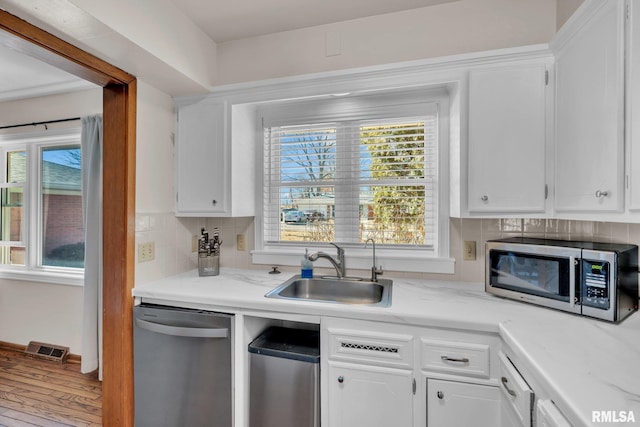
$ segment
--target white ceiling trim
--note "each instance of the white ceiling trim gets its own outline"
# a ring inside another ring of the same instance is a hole
[[[0,102],[10,101],[20,99],[53,95],[57,94],[66,93],[98,87],[84,80],[72,80],[74,81],[59,82],[38,86],[25,87],[13,90],[8,90],[0,92]]]

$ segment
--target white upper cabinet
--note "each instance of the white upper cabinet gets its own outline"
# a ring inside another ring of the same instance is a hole
[[[556,103],[555,168],[556,174],[555,207],[558,212],[618,212],[623,210],[624,196],[624,0],[603,0],[592,4],[585,13],[590,14],[581,26],[572,26],[571,33],[558,43],[556,66]]]
[[[640,210],[640,6],[637,2],[629,1],[628,3],[629,13],[627,23],[627,72],[626,77],[627,111],[626,124],[629,165],[629,208],[632,212]]]
[[[176,216],[254,216],[254,195],[255,184],[253,148],[255,141],[254,115],[244,107],[231,107],[226,101],[213,98],[205,98],[196,102],[177,106],[177,135],[175,144]],[[231,110],[235,116],[232,129]],[[236,122],[243,125],[235,126]]]
[[[496,66],[469,71],[469,139],[468,210],[473,213],[543,213],[545,209],[546,189],[545,174],[547,90],[548,77],[547,62],[538,61]]]

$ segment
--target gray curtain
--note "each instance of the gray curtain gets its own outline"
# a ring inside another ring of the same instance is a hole
[[[99,369],[99,378],[102,379],[102,139],[102,115],[82,117],[81,143],[82,147],[82,171],[83,213],[85,232],[84,300],[83,308],[81,372],[86,373]]]

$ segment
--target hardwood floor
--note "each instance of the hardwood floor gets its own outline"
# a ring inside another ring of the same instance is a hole
[[[97,379],[97,373],[84,375],[80,373],[80,364],[71,362],[63,364],[31,358],[18,351],[0,348],[0,427],[25,427],[102,426],[102,385]]]

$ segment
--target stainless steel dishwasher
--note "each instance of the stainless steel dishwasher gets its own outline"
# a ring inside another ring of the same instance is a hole
[[[154,305],[141,305],[134,307],[134,351],[135,427],[142,427],[232,427],[232,397],[231,322],[233,315],[204,311]]]

